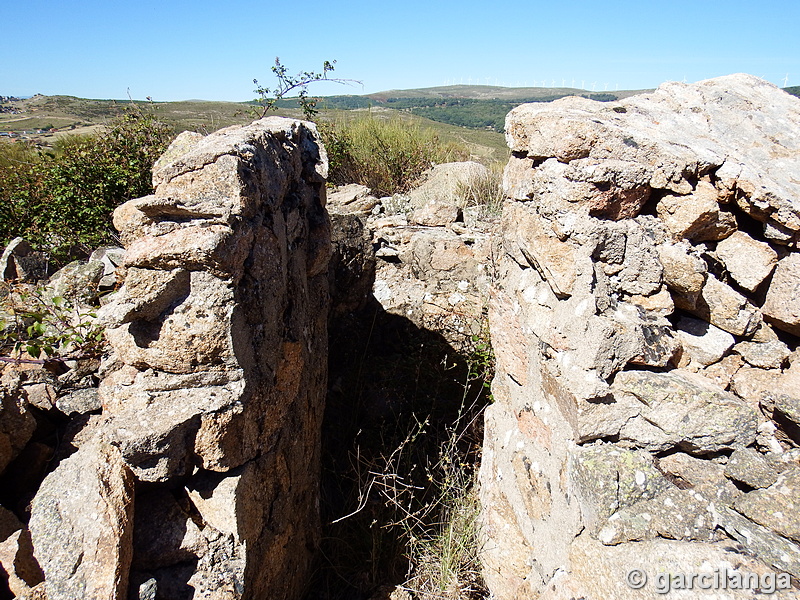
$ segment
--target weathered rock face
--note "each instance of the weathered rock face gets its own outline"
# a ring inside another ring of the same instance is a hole
[[[327,159],[312,123],[270,117],[246,126],[225,129],[206,137],[181,134],[154,169],[155,195],[128,202],[115,212],[115,224],[126,247],[121,291],[101,312],[114,353],[103,365],[99,398],[103,411],[82,437],[78,450],[48,476],[33,503],[30,526],[35,554],[44,572],[48,599],[111,598],[144,597],[167,598],[298,598],[319,532],[318,500],[319,436],[326,379],[330,223],[324,207]]]
[[[800,101],[754,77],[738,75],[688,85],[666,84],[654,92],[607,105],[579,98],[519,106],[507,116],[506,132],[512,155],[505,173],[506,202],[502,230],[503,256],[489,314],[497,364],[493,405],[487,409],[481,480],[485,578],[496,598],[651,598],[655,582],[638,591],[626,585],[625,574],[635,566],[649,573],[726,569],[784,576],[785,585],[800,583],[797,499],[798,387],[797,244],[800,232]],[[750,590],[728,590],[729,598],[750,598]],[[796,590],[784,590],[775,597],[794,597]],[[747,558],[730,552],[733,543]]]
[[[405,194],[378,200],[363,186],[348,185],[337,189],[330,195],[328,208],[336,225],[336,238],[359,228],[352,226],[353,219],[359,218],[375,250],[348,251],[341,259],[334,257],[337,272],[334,297],[350,287],[363,299],[357,272],[363,271],[360,282],[368,281],[372,292],[385,311],[408,319],[419,327],[442,334],[453,347],[462,350],[478,335],[485,320],[491,282],[499,249],[497,242],[498,215],[471,215],[466,224],[468,210],[477,208],[465,206],[464,191],[478,178],[489,176],[487,168],[476,162],[438,164],[422,175],[417,186]],[[334,240],[337,251],[342,244]],[[334,300],[334,312],[339,312]],[[371,272],[363,267],[370,264]],[[352,310],[354,305],[351,301],[348,310]]]

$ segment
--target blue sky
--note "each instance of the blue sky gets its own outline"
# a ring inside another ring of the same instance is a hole
[[[799,0],[725,1],[708,0],[638,1],[452,1],[420,0],[324,2],[313,0],[290,2],[136,0],[132,2],[27,0],[7,3],[0,12],[2,51],[0,58],[0,95],[64,94],[95,98],[151,97],[158,101],[187,99],[242,100],[253,98],[253,78],[270,87],[273,82],[270,67],[278,55],[290,72],[321,69],[324,60],[337,60],[335,76],[364,82],[352,87],[323,84],[309,89],[314,94],[362,93],[457,83],[575,86],[599,90],[652,88],[666,80],[694,81],[737,72],[753,73],[779,85],[800,85],[800,4]]]

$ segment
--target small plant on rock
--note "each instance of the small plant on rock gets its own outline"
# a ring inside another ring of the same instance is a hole
[[[28,290],[12,288],[0,312],[0,348],[4,353],[9,352],[16,358],[4,359],[5,363],[19,360],[19,355],[24,351],[36,361],[46,362],[44,356],[49,361],[56,360],[61,361],[100,357],[105,348],[104,328],[98,323],[96,314],[93,309],[79,306],[68,299],[60,296],[50,296],[45,287]]]
[[[481,173],[473,174],[465,181],[457,182],[456,193],[461,205],[466,208],[473,207],[477,209],[477,218],[484,220],[496,219],[501,215],[504,196],[502,186],[502,174],[498,168],[493,168]]]
[[[328,81],[342,84],[353,83],[353,80],[332,78],[327,75],[334,70],[335,61],[324,61],[322,72],[303,71],[294,76],[289,75],[285,66],[281,62],[277,56],[271,69],[278,81],[277,86],[272,89],[260,85],[257,79],[253,79],[258,97],[257,101],[259,108],[256,114],[260,118],[265,117],[267,113],[275,108],[277,103],[293,91],[297,92],[297,100],[306,120],[312,120],[318,112],[316,108],[318,99],[308,97],[308,85],[315,82]]]

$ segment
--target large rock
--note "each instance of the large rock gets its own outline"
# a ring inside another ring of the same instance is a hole
[[[56,470],[46,477],[33,501],[30,527],[34,548],[34,555],[44,571],[48,600],[73,600],[77,598],[103,598],[123,600],[127,597],[128,576],[132,554],[134,479],[118,450],[97,436],[60,464]]]
[[[744,232],[736,231],[717,245],[716,254],[723,262],[733,278],[737,283],[748,291],[753,292],[772,272],[777,262],[777,252],[766,243],[755,240]]]
[[[370,214],[379,203],[378,199],[372,195],[371,190],[365,186],[357,184],[348,184],[335,189],[328,193],[327,198],[327,208],[329,213],[334,214],[352,214],[365,215]]]
[[[21,374],[7,365],[0,380],[0,474],[4,471],[11,461],[18,456],[32,436],[36,427],[36,421],[28,409],[28,405],[21,388]]]
[[[487,175],[488,169],[482,164],[470,161],[466,162],[447,163],[436,165],[424,173],[411,191],[404,195],[410,206],[416,209],[432,202],[437,202],[447,204],[459,204],[460,188],[470,183],[472,179]]]
[[[781,260],[775,269],[762,310],[766,318],[778,328],[796,335],[800,335],[800,254],[792,253]]]
[[[595,197],[604,193],[612,198],[600,205],[594,199],[585,206],[589,211],[614,218],[633,216],[639,203],[630,201],[631,190],[646,196],[651,189],[661,189],[682,195],[691,194],[695,188],[691,181],[713,171],[719,182],[715,186],[723,197],[737,190],[736,203],[753,217],[795,238],[800,229],[800,185],[791,175],[797,168],[800,137],[794,134],[800,115],[800,100],[753,76],[738,74],[692,84],[666,83],[653,93],[630,97],[612,104],[571,97],[550,103],[523,104],[508,113],[505,136],[515,156],[539,161],[553,158],[572,167],[570,182],[584,182],[596,188]],[[777,237],[768,229],[765,234]]]
[[[800,542],[800,466],[795,466],[779,476],[775,482],[765,489],[758,489],[748,493],[737,499],[735,506],[736,510],[758,523],[795,542]]]
[[[16,596],[21,596],[43,581],[43,575],[40,567],[33,555],[33,550],[30,533],[12,512],[0,506],[0,580],[5,577],[10,591]]]
[[[606,104],[578,98],[518,106],[507,116],[506,135],[512,153],[504,175],[503,250],[489,312],[497,369],[492,388],[495,403],[487,410],[481,482],[484,575],[493,597],[556,600],[576,598],[645,598],[657,591],[652,584],[636,591],[625,584],[625,573],[638,564],[653,578],[659,573],[741,568],[766,577],[783,571],[785,587],[797,583],[798,557],[791,447],[800,441],[800,395],[791,351],[796,340],[775,334],[764,319],[792,335],[797,333],[794,244],[800,237],[800,182],[790,174],[800,170],[800,101],[754,77],[739,75],[688,85],[668,83],[654,92]],[[696,590],[671,590],[676,597],[696,597]],[[751,591],[740,590],[725,596],[744,600]],[[775,593],[792,598],[797,591],[782,589]]]
[[[117,271],[123,287],[100,312],[113,351],[101,367],[100,406],[71,397],[55,404],[64,411],[101,409],[94,436],[50,475],[35,498],[31,528],[51,599],[91,597],[127,598],[126,575],[133,564],[132,595],[181,598],[195,590],[195,598],[298,598],[319,536],[319,439],[326,381],[330,221],[324,208],[327,159],[313,123],[270,117],[247,126],[227,128],[209,136],[181,135],[154,168],[155,194],[122,204],[113,217],[127,251]],[[113,503],[136,479],[143,493],[134,510],[132,497]],[[225,521],[208,510],[207,492],[224,502]],[[102,502],[118,511],[89,523]],[[100,275],[108,266],[99,259]]]
[[[47,278],[48,260],[44,253],[35,251],[28,241],[18,237],[11,241],[0,256],[0,279],[23,282],[34,282]]]
[[[723,356],[733,345],[735,340],[732,335],[705,321],[683,317],[677,323],[676,332],[683,349],[694,360],[703,365],[710,365],[720,360]]]
[[[734,335],[745,336],[753,334],[758,328],[762,321],[762,312],[744,296],[712,275],[708,275],[702,288],[697,295],[687,295],[677,294],[675,298],[676,306]]]
[[[668,539],[659,539],[605,546],[585,534],[577,538],[570,555],[571,570],[556,579],[539,598],[543,600],[569,600],[578,598],[612,600],[645,600],[663,596],[690,600],[704,596],[729,600],[747,600],[753,598],[753,589],[742,584],[741,573],[754,573],[758,582],[772,582],[774,593],[770,596],[780,600],[789,600],[797,596],[787,576],[780,580],[775,570],[743,554],[728,542],[689,543]],[[690,584],[689,574],[698,574]]]
[[[410,320],[418,326],[441,333],[452,346],[461,349],[472,342],[472,337],[481,335],[493,275],[494,261],[499,249],[491,225],[476,227],[425,227],[409,225],[403,220],[381,218],[369,222],[373,232],[373,245],[378,246],[373,291],[374,297],[387,312]]]
[[[750,445],[754,441],[759,421],[758,413],[741,399],[718,388],[703,378],[677,372],[667,374],[642,371],[625,371],[617,375],[612,386],[615,396],[624,401],[632,397],[638,401],[639,412],[636,416],[626,421],[619,433],[620,438],[636,446],[658,452],[676,448],[695,454],[706,454]]]
[[[700,180],[691,194],[683,196],[669,194],[663,197],[657,204],[657,214],[664,222],[667,228],[676,239],[686,239],[694,241],[719,240],[730,236],[736,229],[736,220],[732,213],[720,210],[718,198],[718,192],[712,184]]]

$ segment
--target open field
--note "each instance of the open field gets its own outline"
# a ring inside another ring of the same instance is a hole
[[[248,123],[256,117],[253,104],[228,102],[187,101],[158,103],[108,100],[90,100],[67,96],[35,97],[5,104],[16,109],[16,113],[0,113],[0,133],[12,132],[41,146],[50,146],[60,136],[93,132],[101,128],[126,108],[134,106],[140,110],[150,112],[178,132],[189,130],[209,133],[230,125]],[[355,110],[321,109],[317,119],[322,122],[345,118],[372,117],[385,118],[399,117],[425,128],[431,128],[443,139],[463,142],[469,147],[474,159],[489,163],[506,160],[507,152],[503,135],[493,131],[465,128],[431,120],[411,113],[383,107]],[[302,119],[302,113],[299,109],[279,108],[273,114]]]

